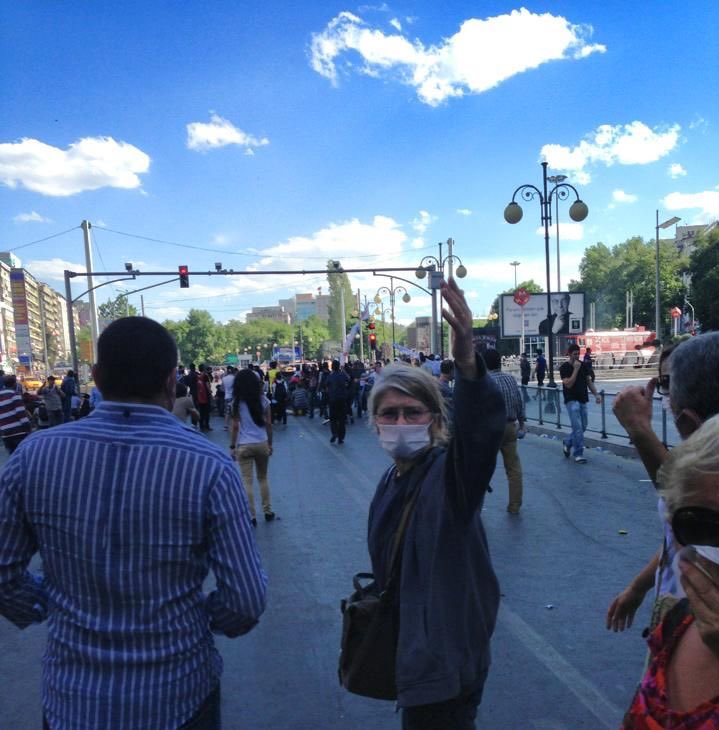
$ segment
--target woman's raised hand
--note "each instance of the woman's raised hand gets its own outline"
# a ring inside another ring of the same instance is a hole
[[[476,358],[473,345],[472,330],[473,319],[471,311],[461,290],[454,279],[450,277],[448,281],[442,283],[441,294],[449,309],[443,307],[442,315],[451,327],[451,346],[456,366],[461,372],[463,376],[470,379],[476,377]]]

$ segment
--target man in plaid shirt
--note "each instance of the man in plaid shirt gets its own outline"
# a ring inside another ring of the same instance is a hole
[[[507,416],[505,431],[500,448],[507,477],[509,489],[509,499],[507,510],[511,515],[518,515],[522,504],[523,487],[522,480],[522,470],[517,448],[517,439],[525,436],[525,408],[518,384],[511,375],[501,372],[501,357],[496,350],[488,349],[483,355],[489,373],[499,388],[504,398]]]

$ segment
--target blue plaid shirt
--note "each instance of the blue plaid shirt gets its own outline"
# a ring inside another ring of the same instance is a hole
[[[48,645],[43,661],[43,708],[53,730],[173,729],[187,721],[217,684],[223,666],[212,637],[212,632],[234,637],[251,630],[264,608],[266,583],[249,520],[247,502],[237,468],[227,455],[160,407],[104,401],[89,417],[29,436],[8,461],[0,477],[0,613],[21,628],[48,619]],[[43,577],[27,572],[28,562],[38,550],[43,561]],[[201,585],[211,569],[217,588],[206,596]]]

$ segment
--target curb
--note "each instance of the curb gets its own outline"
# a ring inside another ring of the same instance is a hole
[[[611,437],[604,439],[599,436],[592,435],[597,432],[585,433],[585,447],[610,452],[622,457],[635,459],[638,458],[636,448],[627,441],[618,441]],[[528,421],[525,424],[527,432],[530,433],[552,437],[558,440],[570,431],[554,426],[548,426],[535,424]]]

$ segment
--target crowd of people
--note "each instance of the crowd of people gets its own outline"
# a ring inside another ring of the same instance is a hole
[[[502,370],[503,360],[495,350],[474,351],[471,313],[462,292],[451,278],[442,289],[455,359],[421,358],[416,362],[306,364],[284,369],[272,361],[268,370],[179,366],[172,336],[158,323],[136,316],[115,321],[101,334],[93,373],[98,391],[91,418],[75,417],[65,388],[78,390],[71,372],[59,388],[50,377],[38,393],[53,422],[35,436],[15,376],[4,376],[0,398],[0,426],[10,457],[0,476],[0,613],[20,628],[49,620],[43,689],[45,728],[180,728],[196,730],[220,728],[220,658],[211,634],[237,637],[253,629],[265,608],[267,580],[254,539],[258,512],[267,523],[276,520],[268,475],[275,427],[286,427],[288,415],[327,422],[331,444],[342,445],[355,419],[369,424],[393,463],[380,479],[369,509],[367,548],[379,594],[389,586],[396,553],[400,564],[393,616],[396,628],[395,683],[403,730],[471,730],[490,667],[490,643],[501,598],[480,513],[500,452],[508,478],[508,513],[516,516],[522,507],[522,472],[516,443],[526,434],[526,358],[520,357],[520,382]],[[622,723],[623,730],[719,728],[719,396],[719,333],[707,333],[663,349],[657,375],[643,386],[626,388],[613,406],[658,490],[658,551],[607,607],[607,628],[618,632],[630,626],[641,603],[654,588],[646,670]],[[588,393],[596,394],[591,367],[573,346],[559,372],[572,429],[563,442],[564,455],[585,464],[583,434]],[[656,436],[651,422],[654,394],[660,394],[684,441],[670,453]],[[213,410],[228,435],[225,449],[207,439]],[[43,558],[43,577],[27,570],[37,550]],[[211,571],[217,588],[205,596],[201,586]],[[260,500],[256,508],[253,483],[257,479]],[[396,535],[403,534],[403,548],[397,553]],[[53,495],[62,487],[62,505]]]

